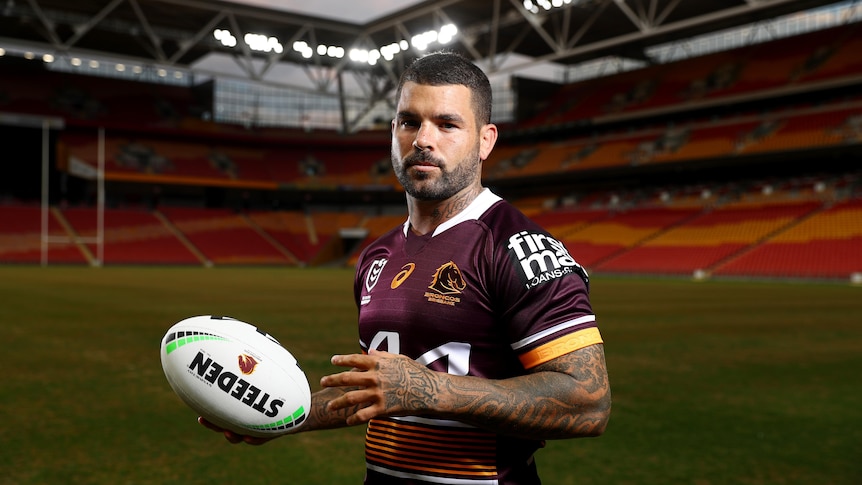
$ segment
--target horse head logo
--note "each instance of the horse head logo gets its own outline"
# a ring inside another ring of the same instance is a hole
[[[440,294],[445,295],[460,294],[466,287],[466,283],[460,270],[453,261],[444,264],[437,269],[435,273],[431,284],[429,288]]]

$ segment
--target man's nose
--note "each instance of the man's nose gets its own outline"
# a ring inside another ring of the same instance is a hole
[[[429,127],[425,124],[422,124],[417,131],[416,136],[413,143],[414,148],[421,150],[427,150],[432,148],[433,144],[433,128]]]

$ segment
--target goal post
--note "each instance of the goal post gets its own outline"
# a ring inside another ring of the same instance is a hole
[[[41,266],[46,267],[49,262],[49,245],[53,243],[96,244],[96,256],[89,261],[91,266],[98,267],[102,266],[104,262],[104,220],[105,198],[105,131],[103,127],[99,127],[97,131],[97,166],[95,170],[84,170],[74,174],[69,170],[70,174],[86,178],[95,179],[97,195],[96,206],[96,235],[92,237],[85,237],[75,234],[69,234],[62,236],[51,236],[50,231],[50,212],[51,208],[50,199],[50,136],[51,120],[46,118],[42,122],[41,211]]]

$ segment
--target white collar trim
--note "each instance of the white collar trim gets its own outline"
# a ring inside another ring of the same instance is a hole
[[[492,206],[502,199],[485,187],[483,190],[469,205],[453,218],[439,225],[435,230],[431,237],[436,236],[462,222],[470,220],[476,220]],[[406,238],[410,225],[409,217],[403,226],[403,232]]]

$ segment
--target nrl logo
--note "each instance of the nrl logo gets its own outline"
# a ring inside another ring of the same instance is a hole
[[[373,261],[368,270],[365,281],[365,286],[367,291],[370,292],[374,287],[377,283],[381,274],[383,269],[388,261],[387,259],[378,259]]]

